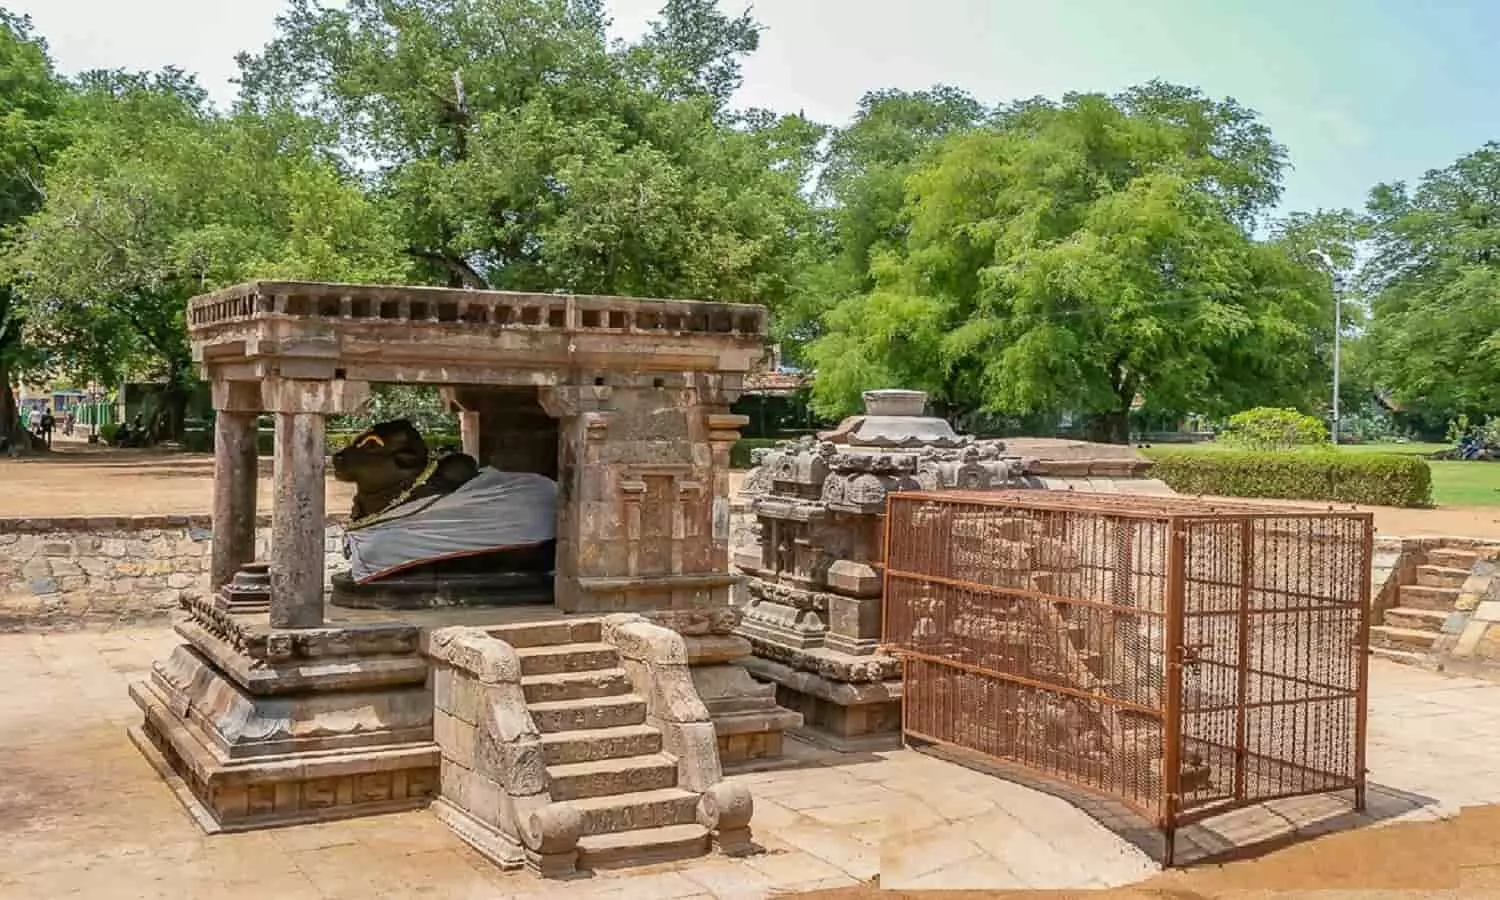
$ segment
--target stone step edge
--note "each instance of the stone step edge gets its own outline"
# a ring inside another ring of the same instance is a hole
[[[1416,638],[1425,639],[1431,644],[1442,635],[1438,632],[1405,628],[1397,626],[1381,625],[1373,625],[1370,629],[1372,638],[1377,636],[1382,637],[1404,646],[1416,646],[1413,642],[1403,640],[1403,638]]]
[[[511,644],[516,650],[566,646],[576,642],[573,635],[580,630],[593,636],[585,639],[585,643],[599,643],[602,639],[603,617],[568,617],[530,622],[512,623],[484,627],[485,633]],[[562,640],[537,643],[555,631],[567,636]]]
[[[1409,607],[1399,606],[1387,609],[1384,615],[1389,616],[1393,614],[1418,619],[1424,619],[1432,621],[1435,629],[1440,629],[1450,614],[1449,612],[1418,607]]]
[[[532,702],[527,703],[527,708],[534,714],[541,713],[614,706],[644,705],[645,701],[633,692],[619,695],[565,700]]]
[[[603,642],[571,642],[563,644],[513,648],[518,657],[524,659],[528,657],[559,656],[572,654],[601,653],[605,652],[616,653],[617,649],[614,645]]]
[[[611,759],[559,764],[546,766],[547,772],[552,779],[583,776],[604,771],[617,771],[622,768],[641,770],[676,766],[677,760],[671,755],[664,752],[649,753]]]
[[[573,699],[605,698],[625,695],[633,692],[633,687],[624,668],[601,669],[522,676],[521,683],[527,704],[553,702],[557,700],[542,699],[547,696],[578,694]]]
[[[586,681],[604,676],[625,679],[628,685],[628,677],[624,667],[614,666],[609,668],[593,669],[555,673],[545,673],[522,676],[521,681],[522,686],[542,684],[561,684],[573,681]]]
[[[704,856],[711,851],[709,830],[700,824],[684,824],[583,836],[578,841],[579,865],[592,869],[630,867]]]
[[[628,737],[647,736],[658,733],[656,728],[647,724],[635,724],[637,725],[615,726],[593,729],[583,729],[571,731],[541,733],[541,743],[563,743],[597,741]]]
[[[677,787],[672,787],[609,795],[565,801],[571,804],[581,812],[614,808],[623,808],[635,806],[644,806],[659,802],[677,802],[692,799],[696,804],[699,794]]]

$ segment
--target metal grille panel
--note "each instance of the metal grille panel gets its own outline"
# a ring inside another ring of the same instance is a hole
[[[1113,796],[1150,819],[1167,833],[1168,858],[1177,826],[1238,807],[1285,796],[1353,788],[1363,807],[1369,574],[1373,529],[1370,514],[1318,512],[1168,498],[1013,491],[895,494],[888,503],[884,632],[886,648],[904,658],[904,731],[913,737],[963,747]]]

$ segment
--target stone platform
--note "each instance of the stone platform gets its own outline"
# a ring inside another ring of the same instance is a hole
[[[233,831],[425,807],[438,788],[438,751],[433,739],[431,695],[426,686],[428,665],[420,650],[419,629],[405,623],[375,623],[284,632],[269,628],[266,613],[236,615],[212,599],[187,602],[188,616],[175,629],[184,642],[153,666],[148,678],[130,686],[130,695],[144,715],[141,724],[131,730],[132,739],[163,773],[206,832]]]
[[[290,631],[270,628],[268,612],[230,608],[226,599],[186,601],[186,616],[174,629],[183,642],[129,690],[144,719],[130,734],[207,832],[236,831],[417,808],[451,792],[443,768],[430,669],[452,663],[433,654],[431,636],[462,628],[473,634],[507,637],[581,628],[599,630],[598,618],[561,613],[550,605],[433,608],[409,611],[393,622],[388,612],[325,606],[325,627]],[[754,681],[737,661],[748,653],[748,642],[727,633],[739,619],[732,609],[718,612],[661,611],[640,621],[656,621],[681,644],[683,682],[672,690],[702,707],[710,748],[713,768],[781,755],[783,731],[801,725],[801,716],[777,706],[775,686]],[[597,695],[591,668],[597,649],[584,641],[557,649],[561,677],[576,680],[580,704]]]

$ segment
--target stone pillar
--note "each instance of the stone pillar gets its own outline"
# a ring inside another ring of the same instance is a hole
[[[608,436],[612,390],[606,386],[559,385],[542,388],[537,399],[547,414],[558,420],[558,512],[554,598],[557,609],[566,612],[596,611],[583,580],[605,576],[625,576],[621,554],[622,542],[613,535],[602,535],[595,529],[599,525],[622,533],[623,525],[603,486],[612,483],[613,468],[602,463],[601,448]]]
[[[275,461],[275,494],[272,525],[273,557],[271,565],[272,596],[270,621],[273,628],[311,628],[323,625],[325,497],[325,426],[323,414],[306,412],[278,412],[276,418]]]
[[[483,465],[485,461],[481,448],[481,414],[474,410],[464,410],[459,412],[459,420],[463,452],[479,461]]]
[[[210,589],[215,592],[231,581],[241,566],[252,561],[255,553],[255,534],[257,510],[257,441],[256,420],[260,405],[259,385],[255,383],[218,382],[213,385],[216,411],[213,528]]]
[[[271,595],[270,623],[273,628],[314,628],[323,625],[326,464],[325,416],[350,411],[368,392],[368,384],[335,379],[271,377],[262,383],[263,403],[276,414],[274,474],[275,483],[270,558]]]

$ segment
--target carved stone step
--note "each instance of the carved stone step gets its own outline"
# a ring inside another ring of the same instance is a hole
[[[1422,565],[1417,568],[1417,585],[1429,587],[1452,588],[1462,588],[1470,573],[1468,568],[1453,568],[1436,565]]]
[[[675,787],[677,774],[676,761],[667,755],[659,754],[548,766],[552,800],[572,800]]]
[[[661,733],[655,728],[642,724],[612,728],[548,733],[541,736],[545,764],[552,766],[637,756],[658,753],[662,748]]]
[[[1372,645],[1370,649],[1371,656],[1409,665],[1425,665],[1428,661],[1428,654],[1406,650],[1400,650],[1395,648]]]
[[[597,643],[602,640],[601,621],[596,618],[579,618],[530,623],[522,623],[485,628],[487,633],[505,641],[516,649],[555,646],[573,643]]]
[[[633,695],[527,704],[539,731],[549,733],[618,727],[643,724],[646,716],[646,703]]]
[[[1398,597],[1399,605],[1406,608],[1431,610],[1447,612],[1452,610],[1454,604],[1460,595],[1460,590],[1456,588],[1415,585],[1403,585],[1399,588]]]
[[[623,669],[616,668],[522,677],[522,685],[527,703],[550,702],[616,696],[631,693],[632,686]]]
[[[516,650],[523,676],[554,674],[614,668],[618,667],[618,652],[612,645],[601,643],[577,643],[557,646],[547,646],[520,648]]]
[[[1427,631],[1438,634],[1449,613],[1438,610],[1402,607],[1387,609],[1384,615],[1384,625],[1400,628]]]
[[[1478,554],[1471,550],[1452,548],[1439,548],[1426,551],[1426,561],[1428,565],[1469,570],[1478,558]]]
[[[1440,635],[1436,632],[1385,625],[1371,626],[1370,633],[1372,645],[1408,650],[1430,651]]]
[[[580,869],[599,870],[683,860],[705,855],[710,850],[710,838],[708,830],[696,823],[585,836],[580,839],[578,845]]]
[[[583,834],[595,835],[696,823],[696,811],[699,798],[697,794],[676,788],[654,790],[570,801],[582,818]]]

